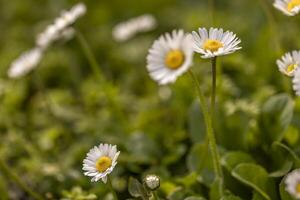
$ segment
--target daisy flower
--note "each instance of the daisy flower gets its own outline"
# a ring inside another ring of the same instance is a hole
[[[298,199],[300,199],[300,169],[297,169],[289,173],[286,177],[285,181],[286,187],[285,186],[286,191],[294,197]]]
[[[61,15],[57,18],[55,19],[53,24],[47,26],[45,30],[37,36],[36,41],[36,45],[40,47],[41,48],[47,48],[50,44],[59,39],[63,38],[64,34],[64,31],[68,30],[73,23],[80,17],[86,13],[86,8],[84,4],[82,3],[78,3],[80,4],[77,4],[68,11],[63,11]]]
[[[8,71],[8,76],[11,78],[17,78],[23,76],[27,74],[37,66],[41,59],[43,53],[42,49],[38,48],[34,48],[22,54],[21,55],[21,56],[14,61],[12,63]]]
[[[234,33],[229,31],[223,32],[223,29],[214,28],[210,28],[209,31],[205,28],[199,28],[198,33],[194,31],[192,33],[194,41],[194,51],[198,53],[202,54],[202,58],[210,58],[225,55],[230,54],[238,50],[242,48],[238,46],[241,42],[241,40]]]
[[[113,170],[117,163],[117,159],[120,153],[117,149],[116,145],[113,146],[109,144],[100,144],[100,145],[93,148],[87,153],[87,157],[84,159],[83,164],[84,175],[88,176],[93,177],[91,180],[92,182],[96,182],[101,179],[105,184],[107,181],[107,177]]]
[[[140,16],[136,17],[124,22],[122,22],[116,25],[113,29],[112,33],[113,37],[116,41],[120,42],[128,40],[138,33],[145,32],[147,32],[153,30],[157,25],[156,19],[152,15],[148,14],[147,14]]]
[[[274,4],[273,2],[274,7],[283,12],[285,15],[290,16],[294,16],[298,14],[300,10],[300,0],[275,0]]]
[[[173,30],[172,34],[167,33],[159,37],[153,44],[149,51],[147,58],[147,68],[150,74],[150,77],[157,82],[162,85],[175,82],[178,76],[179,76],[188,70],[192,63],[193,52],[192,45],[192,40],[190,34],[186,34],[183,30]]]
[[[276,62],[278,66],[279,71],[288,76],[294,76],[295,71],[298,67],[300,63],[300,51],[291,51],[293,52],[289,52],[282,56],[280,60],[279,58]]]
[[[295,72],[295,74],[293,78],[293,88],[297,96],[300,96],[300,71],[298,68]]]

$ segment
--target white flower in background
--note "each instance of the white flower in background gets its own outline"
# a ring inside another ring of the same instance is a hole
[[[98,146],[96,146],[89,151],[86,158],[83,162],[83,166],[84,174],[84,175],[92,177],[93,177],[90,181],[95,182],[101,179],[105,184],[107,181],[107,175],[109,175],[113,170],[117,163],[117,159],[120,153],[117,149],[116,145],[113,146],[109,144],[101,144]]]
[[[175,82],[178,76],[179,76],[188,70],[192,63],[193,52],[192,45],[192,39],[190,34],[185,34],[183,30],[173,30],[172,34],[167,33],[159,37],[153,44],[149,51],[147,58],[147,68],[150,74],[151,78],[157,82],[162,85]]]
[[[64,32],[69,29],[72,24],[80,17],[86,13],[86,7],[83,3],[79,3],[70,9],[70,11],[63,11],[61,15],[57,18],[55,19],[54,23],[48,26],[43,32],[38,35],[36,41],[36,45],[42,48],[47,48],[51,43],[64,37]]]
[[[203,55],[202,58],[210,58],[225,55],[230,54],[238,50],[242,48],[238,46],[241,42],[241,40],[234,33],[229,31],[223,32],[223,29],[214,28],[210,28],[209,31],[205,28],[199,28],[198,33],[194,31],[192,33],[194,40],[194,51]]]
[[[22,54],[21,55],[21,56],[14,61],[12,63],[8,71],[8,76],[11,78],[17,78],[25,75],[35,68],[40,61],[43,53],[42,49],[38,48],[34,48]]]
[[[297,96],[300,96],[300,70],[298,69],[297,69],[293,78],[293,88]]]
[[[294,197],[298,199],[300,199],[300,169],[297,169],[291,172],[286,176],[285,180],[286,188],[285,186],[286,191]]]
[[[273,2],[274,7],[283,12],[285,15],[290,16],[294,16],[298,14],[300,10],[300,0],[275,0],[274,4]]]
[[[300,63],[300,51],[291,51],[293,52],[289,52],[282,56],[280,60],[279,58],[276,62],[278,66],[279,71],[288,76],[294,76],[295,71],[298,67]]]
[[[138,33],[143,32],[147,32],[153,30],[157,25],[156,19],[152,15],[148,14],[146,14],[141,16],[140,16],[118,24],[114,27],[112,33],[113,37],[116,41],[120,42],[128,40]]]

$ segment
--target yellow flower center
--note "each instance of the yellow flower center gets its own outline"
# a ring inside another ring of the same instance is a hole
[[[203,45],[203,48],[206,50],[211,50],[209,51],[214,52],[216,51],[220,48],[223,47],[223,43],[217,40],[216,40],[209,39],[205,41]]]
[[[111,168],[112,162],[112,161],[110,157],[104,156],[102,157],[100,157],[96,162],[96,167],[98,171],[102,173],[103,172],[105,172],[110,166]]]
[[[287,68],[287,72],[290,73],[294,71],[298,66],[297,64],[290,64]]]
[[[180,50],[172,50],[168,52],[165,58],[165,63],[167,67],[174,70],[179,68],[184,63],[185,57],[182,51]]]
[[[287,8],[287,9],[290,13],[292,10],[292,9],[298,6],[300,6],[300,0],[292,0],[288,3]]]
[[[297,193],[300,194],[300,183],[299,181],[296,185],[296,189],[295,187]]]

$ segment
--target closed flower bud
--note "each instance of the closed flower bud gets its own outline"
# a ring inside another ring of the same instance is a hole
[[[159,176],[155,175],[147,175],[144,179],[144,183],[147,188],[153,191],[159,188],[160,186],[160,180]]]

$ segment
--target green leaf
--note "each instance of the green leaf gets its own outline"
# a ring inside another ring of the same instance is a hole
[[[225,196],[220,199],[222,200],[243,200],[239,197],[234,195],[227,195],[229,196]]]
[[[201,181],[208,187],[213,183],[214,179],[213,167],[211,155],[207,143],[203,143],[199,144],[194,144],[187,158],[187,166],[190,172],[196,172],[201,175]]]
[[[222,180],[216,179],[213,183],[210,189],[209,195],[210,199],[211,200],[219,200],[221,198],[223,185]]]
[[[275,141],[281,141],[284,136],[284,133],[287,128],[292,120],[294,107],[294,103],[291,97],[285,94],[280,94],[272,97],[268,99],[262,107],[261,115],[260,115],[258,123],[260,127],[261,131],[261,136],[263,140],[264,141],[270,144]]]
[[[285,178],[283,178],[279,186],[279,189],[281,200],[297,200],[291,196],[285,189],[285,184],[284,182]]]
[[[193,142],[203,142],[205,138],[206,133],[206,129],[203,116],[201,112],[201,109],[197,100],[191,106],[189,110],[188,116],[188,120],[189,130],[190,136]]]
[[[206,199],[202,197],[191,196],[184,199],[185,200],[206,200]]]
[[[288,173],[292,168],[293,164],[293,162],[288,160],[282,165],[282,167],[281,168],[269,174],[270,177],[281,177]]]
[[[289,153],[290,155],[294,160],[297,167],[300,166],[300,160],[296,153],[290,148],[286,145],[282,143],[278,142],[274,142],[272,145],[272,147],[276,147],[279,148],[284,151]]]
[[[128,190],[131,196],[135,197],[138,198],[136,197],[141,197],[143,200],[147,200],[149,195],[148,194],[143,185],[136,179],[132,177],[130,177],[129,180]]]
[[[254,159],[248,154],[243,152],[237,151],[231,151],[233,152],[229,152],[224,155],[221,160],[221,164],[227,168],[227,170],[231,172],[238,164],[245,163],[255,163]]]
[[[252,188],[260,194],[264,199],[269,200],[275,200],[276,195],[274,193],[275,189],[275,185],[273,180],[269,177],[267,171],[262,167],[258,165],[254,164],[240,164],[234,168],[231,175],[246,185]]]

